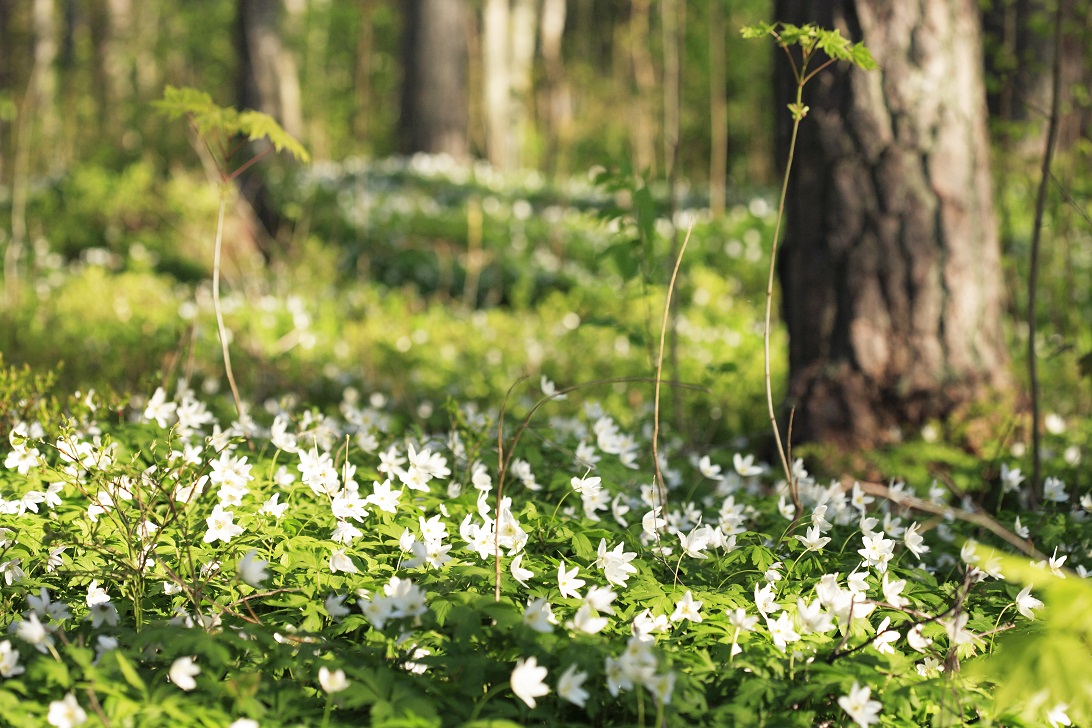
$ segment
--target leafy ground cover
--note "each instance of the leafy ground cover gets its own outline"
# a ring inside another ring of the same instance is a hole
[[[285,180],[277,191],[300,232],[265,268],[235,249],[223,301],[236,372],[250,415],[239,419],[225,396],[208,278],[208,231],[194,224],[217,209],[203,184],[180,177],[166,185],[139,168],[120,175],[87,171],[37,192],[31,219],[58,218],[33,249],[0,333],[0,350],[30,370],[0,364],[0,621],[0,715],[15,725],[673,725],[1061,725],[1088,720],[1089,544],[1088,407],[1072,357],[1059,350],[1046,388],[1072,393],[1047,420],[1049,497],[1041,513],[1024,508],[1025,436],[1011,413],[988,411],[932,426],[898,450],[862,454],[835,470],[825,452],[808,450],[825,474],[796,469],[806,510],[796,519],[778,476],[762,463],[761,295],[772,210],[762,195],[742,196],[721,220],[688,210],[674,222],[697,221],[680,280],[678,410],[669,392],[658,447],[668,491],[654,489],[652,375],[673,229],[660,193],[623,174],[602,172],[555,189],[534,178],[507,180],[424,158],[321,166]],[[118,191],[66,208],[54,196],[87,197],[100,188]]]
[[[0,475],[0,571],[5,581],[0,609],[9,628],[0,645],[0,710],[13,725],[401,725],[905,725],[942,724],[1064,725],[1087,714],[1088,622],[1089,591],[1083,583],[1092,498],[1051,479],[1044,512],[1012,514],[1021,497],[1022,474],[1004,467],[998,520],[934,482],[918,500],[912,484],[858,484],[818,480],[796,465],[805,512],[796,520],[781,484],[747,452],[688,453],[669,443],[661,451],[667,494],[656,492],[647,417],[621,424],[592,399],[543,381],[523,384],[530,408],[514,402],[506,413],[453,406],[442,430],[407,426],[380,394],[347,389],[335,414],[282,403],[235,422],[220,421],[193,390],[156,391],[142,402],[106,402],[93,393],[57,404],[48,381],[8,368],[3,383],[4,469]],[[1018,546],[1044,555],[1036,567],[994,549],[1007,529]]]
[[[299,235],[266,266],[255,262],[233,235],[225,241],[224,316],[233,337],[232,358],[241,388],[257,401],[291,395],[317,405],[336,404],[345,385],[366,385],[391,397],[398,410],[424,423],[450,399],[493,407],[520,376],[546,374],[571,383],[650,376],[658,339],[671,230],[652,194],[631,180],[635,192],[608,193],[588,181],[552,193],[541,180],[504,180],[480,171],[473,180],[442,159],[422,158],[370,164],[351,162],[316,167],[278,192],[297,210]],[[208,276],[216,201],[203,180],[162,184],[135,172],[107,184],[124,200],[93,215],[81,204],[29,254],[14,305],[0,331],[0,350],[31,366],[55,368],[64,388],[149,392],[174,377],[206,393],[218,390],[223,378]],[[761,336],[756,333],[763,241],[771,233],[771,206],[762,195],[749,195],[715,222],[698,209],[679,216],[696,222],[678,298],[680,347],[686,349],[675,377],[702,389],[681,391],[682,423],[697,413],[717,424],[707,435],[745,436],[762,431]],[[606,385],[597,395],[612,412],[648,407],[652,387],[618,390]],[[131,211],[155,207],[167,221],[186,219],[186,224],[154,224],[150,216]],[[48,216],[58,203],[46,189],[34,209]],[[150,185],[139,194],[121,195],[136,179]],[[471,243],[468,225],[477,218],[481,232]],[[132,197],[161,197],[159,207]],[[724,260],[732,261],[733,275],[723,276]],[[774,374],[780,381],[785,365],[778,360]],[[201,233],[192,219],[209,220]]]

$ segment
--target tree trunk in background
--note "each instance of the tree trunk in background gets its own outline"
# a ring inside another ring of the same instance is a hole
[[[1052,32],[1054,3],[1043,0],[994,0],[981,12],[988,42],[985,55],[987,72],[992,80],[988,101],[991,117],[998,121],[1023,123],[1025,127],[1003,135],[1001,139],[1007,149],[1033,160],[1041,159],[1045,139],[1051,92],[1054,49]],[[1067,6],[1063,9],[1065,20],[1062,49],[1062,87],[1064,96],[1068,98],[1072,88],[1087,89],[1092,83],[1092,68],[1086,55],[1092,35],[1092,18],[1089,18],[1085,0],[1059,0]],[[1057,146],[1060,151],[1071,148],[1089,127],[1092,116],[1087,100],[1082,104],[1063,103]]]
[[[545,138],[543,166],[551,175],[559,177],[567,173],[565,152],[571,139],[573,114],[571,93],[566,79],[562,48],[562,41],[565,29],[567,11],[566,0],[544,0],[540,25],[540,43],[545,69],[546,81],[540,106]]]
[[[56,66],[59,42],[57,5],[54,0],[33,0],[34,62],[28,95],[24,102],[24,112],[30,115],[30,124],[37,122],[39,126],[33,142],[28,138],[25,143],[37,147],[42,156],[24,172],[29,173],[30,169],[56,174],[63,168],[64,158],[48,151],[59,141],[61,129],[58,107],[57,88],[58,84]]]
[[[236,73],[236,103],[239,108],[261,111],[275,118],[287,132],[298,138],[302,137],[303,128],[298,71],[291,55],[281,42],[279,28],[279,0],[238,0],[236,7],[235,45],[238,65]],[[271,256],[270,243],[280,237],[282,219],[257,168],[252,167],[236,178],[242,199],[249,205],[261,229],[253,229],[253,237],[266,260]],[[263,150],[249,144],[249,157]]]
[[[404,75],[399,133],[402,152],[447,153],[459,160],[469,157],[468,138],[468,92],[466,79],[468,58],[466,5],[463,0],[404,0]]]
[[[311,80],[311,103],[324,108],[329,100],[325,92],[330,87],[319,81],[326,73],[326,49],[332,30],[329,23],[321,20],[330,17],[330,0],[284,0],[284,15],[279,25],[280,29],[292,29],[299,45],[299,52],[303,60],[302,77]],[[300,118],[300,131],[296,133],[296,137],[306,139],[312,157],[318,159],[331,159],[331,141],[327,132],[329,127],[320,116],[312,114],[305,122]],[[291,77],[295,80],[295,95],[300,96],[299,84],[300,73],[291,54],[281,52],[291,67]],[[283,44],[283,40],[278,33],[278,42]]]
[[[655,147],[656,125],[654,120],[653,101],[656,88],[655,70],[650,49],[650,0],[632,0],[628,37],[636,90],[633,100],[631,134],[633,167],[640,173],[648,172],[651,178],[656,172],[656,156]]]
[[[131,64],[126,57],[126,53],[131,52],[134,11],[132,0],[110,0],[106,3],[107,13],[107,26],[103,43],[103,67],[106,78],[106,94],[110,104],[116,108],[126,100],[131,99],[134,91]]]
[[[943,416],[1006,381],[1006,354],[1000,325],[1002,292],[999,248],[991,194],[979,12],[974,0],[891,3],[884,0],[834,0],[828,3],[779,0],[773,17],[792,23],[816,22],[867,44],[882,69],[869,74],[840,63],[823,71],[809,85],[805,100],[812,110],[802,123],[787,207],[786,233],[780,261],[784,316],[790,336],[790,405],[795,406],[793,440],[831,440],[848,447],[898,440],[900,427],[918,427],[928,418]],[[785,154],[791,120],[781,103],[790,98],[791,76],[779,56],[777,73],[781,156]]]
[[[509,0],[485,0],[483,11],[481,39],[484,117],[486,133],[486,158],[496,169],[508,169],[511,152],[510,135],[511,130],[509,106],[510,102],[509,61]]]
[[[14,34],[12,30],[12,9],[9,3],[0,2],[0,93],[7,95],[12,95],[15,76],[13,69],[13,64],[17,54],[13,47]],[[11,154],[12,144],[12,120],[9,113],[0,114],[0,185],[8,184],[9,159]]]
[[[679,177],[677,163],[680,135],[682,68],[681,49],[684,44],[684,30],[685,4],[684,0],[660,0],[663,59],[662,88],[663,92],[663,147],[664,173],[669,182],[674,197],[674,182]]]
[[[531,109],[533,82],[532,73],[538,15],[535,0],[485,0],[482,19],[482,73],[484,84],[484,115],[486,127],[486,156],[497,169],[510,170],[532,165],[535,161],[529,149],[534,136]]]
[[[303,132],[302,112],[300,102],[299,76],[294,59],[281,42],[279,27],[280,0],[237,0],[236,43],[239,66],[236,78],[236,99],[240,108],[254,109],[273,116],[289,134],[301,139]]]
[[[538,162],[535,146],[534,114],[532,110],[534,81],[532,72],[535,54],[538,18],[537,0],[514,0],[511,11],[510,50],[509,62],[511,71],[508,77],[511,96],[510,117],[511,155],[509,161],[510,169],[535,168]]]
[[[31,26],[33,38],[33,63],[25,92],[18,107],[13,142],[13,157],[11,175],[11,233],[4,250],[4,304],[14,304],[15,287],[19,276],[19,267],[29,237],[26,214],[30,180],[33,171],[56,173],[62,162],[50,153],[59,138],[59,123],[57,109],[57,85],[55,65],[58,47],[56,7],[53,0],[34,0],[31,10]]]
[[[110,99],[110,88],[107,67],[107,59],[111,54],[110,50],[111,46],[109,8],[105,2],[94,2],[80,9],[73,19],[77,22],[86,22],[92,49],[91,69],[90,70],[92,95],[95,102],[95,112],[93,118],[95,125],[95,137],[108,140],[116,144],[115,134],[120,126]]]
[[[668,265],[671,266],[678,257],[681,249],[680,231],[676,226],[680,192],[679,182],[681,175],[678,162],[681,125],[682,52],[685,42],[685,0],[660,0],[663,55],[663,144],[664,174],[668,187],[671,228],[671,251]],[[679,333],[678,328],[679,308],[677,304],[678,292],[675,288],[669,308],[670,321],[668,332],[669,373],[673,380],[679,381]],[[671,387],[671,395],[676,427],[681,430],[685,428],[683,413],[681,388]],[[671,273],[664,282],[670,284]]]
[[[724,213],[727,182],[728,142],[728,107],[727,103],[726,56],[724,7],[721,0],[711,0],[709,8],[709,79],[711,146],[709,177],[710,210],[714,217]]]
[[[368,122],[368,110],[372,95],[372,60],[374,49],[373,17],[376,7],[376,0],[360,0],[359,8],[361,17],[358,32],[356,58],[353,76],[354,101],[352,119],[352,131],[355,138],[362,139],[369,133]]]
[[[161,78],[160,60],[156,52],[156,47],[160,30],[160,4],[155,2],[140,2],[135,18],[133,36],[135,73],[134,80],[136,93],[142,98],[149,98],[151,94],[160,94],[162,85]]]

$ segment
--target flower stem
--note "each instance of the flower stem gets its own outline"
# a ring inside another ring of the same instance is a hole
[[[770,334],[772,314],[773,290],[776,268],[778,242],[784,215],[784,210],[800,122],[802,117],[795,113],[786,167],[783,179],[771,250],[766,296],[764,337],[764,369],[768,412],[776,444],[785,474],[790,496],[795,510],[795,521],[801,517],[803,510],[799,495],[780,435],[773,400],[771,378]],[[797,87],[797,108],[801,108],[802,100],[803,82],[799,81]]]
[[[228,193],[228,188],[226,184],[221,188],[214,252],[213,283],[213,303],[225,367],[225,371],[232,394],[238,416],[242,419],[243,413],[243,407],[233,373],[220,298],[220,285],[221,254],[225,215]]]

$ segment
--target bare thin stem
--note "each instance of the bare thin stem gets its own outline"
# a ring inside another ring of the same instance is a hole
[[[1092,227],[1092,218],[1074,198],[1069,191],[1055,175],[1051,171],[1050,178],[1059,193],[1074,212],[1083,219],[1086,224]]]
[[[691,221],[678,255],[668,288],[661,328],[654,389],[654,420],[652,440],[653,459],[657,486],[661,507],[666,508],[666,491],[659,460],[658,444],[660,420],[660,396],[666,332],[674,289],[681,263],[693,229],[693,221]]]
[[[234,180],[249,168],[267,156],[272,152],[273,148],[274,147],[270,146],[248,160],[239,167],[228,176],[228,180]]]
[[[225,213],[227,201],[227,187],[222,187],[221,191],[214,251],[213,284],[213,302],[218,328],[226,374],[238,416],[241,420],[243,416],[243,407],[233,373],[230,357],[229,348],[220,299],[220,285],[221,254]]]
[[[1058,133],[1060,110],[1063,3],[1058,2],[1056,6],[1054,36],[1054,57],[1052,69],[1052,96],[1046,144],[1042,164],[1041,177],[1037,195],[1031,249],[1031,258],[1028,276],[1028,304],[1027,313],[1028,335],[1028,366],[1032,405],[1032,454],[1033,460],[1032,481],[1029,493],[1029,506],[1034,509],[1038,506],[1042,494],[1041,471],[1042,467],[1040,417],[1040,393],[1037,370],[1036,351],[1036,302],[1038,282],[1040,245],[1047,190],[1049,185],[1051,163]]]
[[[791,171],[801,117],[798,113],[794,113],[794,120],[787,162],[783,180],[771,250],[766,297],[764,336],[764,369],[768,412],[777,448],[784,470],[795,512],[795,518],[800,518],[803,510],[790,465],[781,439],[773,401],[771,377],[770,334],[772,314],[773,290],[776,269],[777,251]],[[803,83],[797,83],[797,105],[802,104]]]
[[[495,601],[499,602],[501,595],[501,577],[502,571],[500,553],[500,528],[502,513],[503,488],[508,469],[509,461],[505,456],[503,424],[509,399],[515,388],[527,377],[522,377],[510,387],[505,396],[498,416],[497,427],[498,473],[496,504],[496,514],[494,526],[495,585]]]

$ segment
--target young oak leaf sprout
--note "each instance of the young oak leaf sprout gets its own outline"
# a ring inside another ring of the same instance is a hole
[[[170,119],[186,118],[199,139],[213,159],[220,175],[221,189],[214,249],[213,280],[213,300],[225,370],[238,415],[243,420],[245,412],[231,365],[227,333],[220,300],[220,264],[225,214],[230,184],[247,169],[267,155],[271,150],[287,152],[305,164],[311,160],[306,149],[280,126],[270,115],[254,110],[239,111],[217,105],[207,93],[188,87],[179,88],[169,85],[165,88],[163,99],[154,103],[156,108]],[[233,148],[234,139],[241,135],[250,141],[267,140],[271,146],[232,169],[232,157],[238,147]]]

